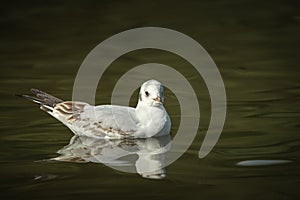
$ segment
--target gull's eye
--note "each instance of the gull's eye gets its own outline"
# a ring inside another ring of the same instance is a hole
[[[149,96],[149,92],[147,91],[145,91],[145,95],[148,97]]]

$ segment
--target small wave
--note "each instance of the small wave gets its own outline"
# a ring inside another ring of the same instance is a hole
[[[236,165],[239,166],[263,166],[274,165],[290,163],[293,161],[290,160],[245,160],[247,161],[242,161],[237,163]]]

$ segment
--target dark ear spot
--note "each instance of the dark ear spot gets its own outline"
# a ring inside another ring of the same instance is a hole
[[[139,100],[142,101],[142,96],[140,92],[139,95]]]
[[[145,91],[145,95],[148,97],[149,96],[149,92],[147,91]]]

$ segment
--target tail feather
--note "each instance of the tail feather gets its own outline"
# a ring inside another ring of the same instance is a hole
[[[36,89],[31,89],[31,91],[38,99],[42,100],[43,103],[52,107],[53,107],[57,104],[62,102],[64,101],[60,99],[44,92],[40,90]]]
[[[36,96],[24,95],[16,95],[22,97],[29,100],[33,101],[33,102],[38,104],[41,105],[41,109],[47,111],[52,111],[56,104],[60,103],[64,101],[60,99],[44,92],[40,90],[36,89],[31,89],[31,92]]]

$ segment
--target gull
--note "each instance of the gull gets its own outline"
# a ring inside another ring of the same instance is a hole
[[[84,136],[98,138],[147,138],[155,136],[161,136],[170,134],[171,122],[170,118],[163,105],[164,99],[163,85],[158,80],[148,80],[141,85],[137,107],[131,107],[115,105],[100,105],[94,106],[84,102],[74,101],[64,101],[51,95],[37,89],[31,89],[31,92],[36,96],[22,95],[21,96],[34,102],[40,105],[40,109],[48,113],[68,127],[76,136]]]

